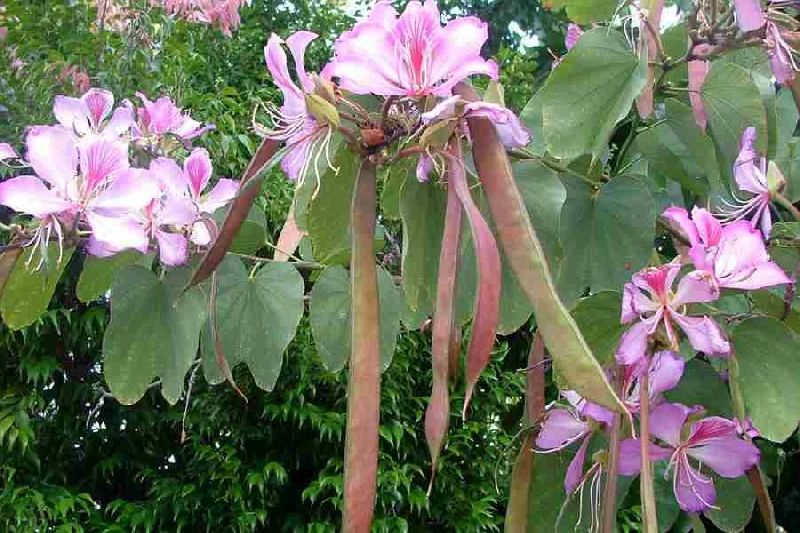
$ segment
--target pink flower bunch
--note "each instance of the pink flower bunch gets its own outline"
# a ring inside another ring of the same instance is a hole
[[[238,185],[233,180],[221,179],[207,192],[212,172],[211,160],[205,149],[194,149],[181,166],[173,159],[162,156],[152,160],[146,169],[131,166],[130,151],[136,148],[133,131],[137,128],[133,106],[127,100],[114,109],[114,96],[108,91],[92,87],[80,98],[56,96],[54,112],[58,125],[31,127],[26,138],[25,162],[21,160],[9,144],[0,144],[0,160],[17,159],[32,171],[0,182],[0,203],[20,213],[33,216],[35,220],[29,245],[43,250],[54,237],[61,247],[64,240],[85,240],[89,254],[105,257],[127,249],[135,249],[144,253],[156,246],[162,263],[168,266],[180,265],[188,261],[189,241],[204,247],[212,241],[215,228],[209,215],[236,196]],[[162,108],[146,111],[150,123],[162,123]],[[149,155],[138,154],[138,161]]]
[[[197,22],[211,25],[221,30],[228,37],[240,26],[240,18],[239,11],[243,4],[250,5],[250,0],[151,0],[150,4],[155,7],[161,7],[169,13],[180,17],[192,22]]]

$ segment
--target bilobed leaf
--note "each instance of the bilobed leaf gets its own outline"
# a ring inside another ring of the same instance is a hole
[[[555,156],[570,159],[589,153],[595,158],[599,157],[606,145],[616,123],[627,115],[634,101],[645,85],[647,73],[647,57],[637,58],[627,47],[625,39],[620,32],[606,28],[596,28],[585,33],[550,76],[542,91],[542,111],[545,139],[548,151]]]
[[[77,298],[83,302],[89,302],[98,298],[107,292],[112,284],[115,274],[124,267],[138,262],[144,256],[140,253],[132,250],[127,250],[106,258],[101,258],[90,256],[86,258],[76,289]]]
[[[773,318],[757,317],[748,319],[734,328],[732,337],[739,368],[739,384],[746,407],[747,413],[752,419],[753,424],[763,437],[776,442],[782,442],[791,436],[797,427],[800,416],[800,387],[797,380],[800,375],[800,342],[787,326]]]
[[[739,150],[740,138],[745,128],[752,126],[757,129],[757,147],[760,152],[766,153],[767,143],[767,124],[766,113],[759,90],[744,68],[733,63],[713,62],[709,75],[701,89],[701,94],[708,116],[708,124],[712,138],[721,157],[720,165],[724,175],[731,175],[731,169]]]
[[[231,370],[241,361],[247,365],[257,385],[264,390],[272,390],[280,373],[284,351],[293,337],[303,313],[304,283],[302,277],[290,263],[280,262],[267,263],[251,278],[240,259],[228,257],[218,271],[218,285],[216,301],[217,330],[225,358]],[[217,384],[226,379],[215,358],[210,324],[203,333],[204,374],[210,383]]]
[[[753,488],[746,476],[731,479],[715,476],[714,483],[717,495],[716,506],[703,514],[717,527],[725,533],[736,533],[742,531],[750,523],[756,498]]]
[[[325,269],[317,280],[310,294],[309,312],[310,323],[314,340],[323,363],[329,371],[337,372],[344,368],[350,354],[350,321],[351,309],[350,281],[347,270],[339,266],[332,266]],[[404,304],[400,290],[395,284],[390,273],[382,268],[378,268],[378,283],[380,315],[381,365],[385,371],[390,365],[400,328],[400,321]]]
[[[590,348],[600,364],[605,365],[613,361],[614,355],[620,339],[626,328],[620,323],[621,297],[620,293],[607,291],[594,294],[579,301],[572,314]]]
[[[446,200],[446,193],[435,182],[420,183],[415,179],[407,179],[401,190],[400,208],[403,226],[402,269],[403,289],[408,306],[412,312],[427,315],[432,313],[435,300],[436,281],[438,269],[438,251],[441,246]]]
[[[160,378],[162,395],[171,405],[178,401],[183,391],[184,377],[196,356],[200,333],[206,314],[206,306],[201,289],[196,287],[181,293],[191,273],[188,269],[172,270],[161,279],[149,270],[139,266],[129,266],[118,272],[111,290],[111,320],[103,339],[104,375],[112,393],[119,402],[130,406],[141,398],[155,378]]]
[[[564,254],[559,275],[559,287],[571,287],[579,293],[586,287],[591,287],[592,291],[619,290],[634,272],[646,265],[651,255],[655,233],[655,208],[654,201],[646,185],[638,178],[623,175],[615,177],[603,186],[595,196],[582,181],[571,177],[567,180],[568,196],[561,213],[560,239]]]
[[[335,174],[327,174],[321,183],[318,193],[310,203],[307,220],[307,229],[311,239],[314,257],[318,262],[327,263],[337,259],[347,265],[349,257],[350,243],[350,232],[349,207],[352,201],[353,189],[359,165],[359,160],[355,155],[348,152],[341,154],[337,161],[339,172]]]
[[[39,261],[38,250],[25,250],[16,260],[0,297],[0,311],[4,322],[10,329],[20,329],[33,323],[46,311],[59,279],[73,254],[74,248],[63,249],[63,255],[59,263],[59,248],[57,243],[50,243],[47,248],[47,261],[37,271],[36,268]],[[27,263],[31,253],[37,254]]]

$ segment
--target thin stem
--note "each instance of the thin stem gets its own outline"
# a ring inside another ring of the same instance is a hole
[[[791,201],[781,194],[776,194],[774,199],[776,203],[780,205],[790,212],[796,221],[800,221],[800,211],[793,205]]]
[[[606,480],[603,499],[603,510],[602,533],[614,533],[615,528],[617,505],[617,480],[619,465],[619,457],[621,437],[621,414],[615,412],[609,430],[609,450]],[[620,396],[623,383],[623,372],[618,366],[615,370],[615,392]]]
[[[298,261],[290,261],[289,264],[300,270],[320,270],[325,268],[324,264],[314,262]],[[266,258],[245,254],[231,252],[227,252],[231,255],[242,258],[261,263],[283,262],[285,261],[279,261],[272,258]]]
[[[643,517],[644,533],[658,533],[658,526],[653,479],[654,479],[653,465],[650,456],[650,430],[649,426],[650,418],[649,379],[648,372],[644,372],[639,380],[640,388],[640,433],[639,437],[641,462],[640,483],[640,488]],[[646,356],[649,364],[651,349],[649,349]]]
[[[617,155],[616,162],[617,169],[621,165],[627,152],[636,136],[637,132],[636,130],[640,121],[639,114],[635,113],[630,125],[630,130],[629,134],[625,140]]]
[[[747,477],[751,484],[755,492],[757,499],[760,513],[765,527],[768,533],[775,533],[776,529],[775,524],[776,524],[773,506],[761,472],[758,466],[754,466],[746,472]]]

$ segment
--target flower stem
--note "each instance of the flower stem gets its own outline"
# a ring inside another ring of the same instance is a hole
[[[346,533],[368,533],[372,522],[376,493],[379,440],[380,388],[379,312],[376,266],[374,252],[374,236],[377,204],[376,181],[376,166],[366,158],[362,163],[357,179],[353,198],[351,215],[352,237],[351,280],[352,305],[351,338],[352,349],[349,364],[348,399],[345,447],[343,523],[342,531]]]
[[[650,457],[650,437],[649,420],[650,414],[649,381],[648,372],[644,372],[639,380],[640,386],[640,433],[639,437],[641,461],[640,486],[641,499],[643,514],[644,533],[658,533],[658,524],[653,481],[654,477],[653,467]],[[647,357],[648,363],[650,358],[649,351]]]
[[[765,527],[768,533],[775,533],[775,518],[773,506],[761,472],[757,465],[747,470],[746,474],[755,492],[757,499],[761,516]]]
[[[796,221],[800,221],[800,210],[797,209],[788,198],[779,193],[775,195],[774,201],[780,205],[790,212]]]
[[[621,414],[615,413],[609,428],[609,449],[606,480],[603,498],[603,510],[602,533],[614,533],[615,528],[617,505],[617,484],[621,430]],[[616,394],[620,395],[622,386],[622,372],[620,368],[616,368],[614,385]]]

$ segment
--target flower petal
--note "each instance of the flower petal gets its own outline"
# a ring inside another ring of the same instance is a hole
[[[167,195],[162,202],[156,213],[156,218],[158,225],[163,225],[186,226],[194,223],[198,216],[197,209],[194,203],[188,198],[184,196],[175,196]]]
[[[583,474],[583,465],[584,465],[590,439],[588,433],[584,438],[576,454],[568,466],[565,476],[564,483],[565,492],[568,494],[572,494],[579,485]]]
[[[488,118],[493,122],[503,145],[507,148],[517,148],[526,146],[530,141],[530,132],[522,124],[518,117],[510,110],[503,106],[486,102],[474,102],[465,105],[465,117],[476,116],[480,116]]]
[[[225,178],[221,178],[208,194],[205,195],[200,203],[200,212],[211,213],[222,207],[235,198],[239,191],[239,182],[235,180]]]
[[[709,477],[705,476],[689,465],[688,459],[678,460],[676,467],[675,476],[673,480],[673,488],[676,499],[681,509],[687,512],[694,513],[704,512],[713,506],[716,501],[716,494],[713,482]]]
[[[7,143],[0,143],[0,161],[4,161],[8,159],[15,159],[19,158],[19,156],[11,145]]]
[[[670,316],[681,328],[688,338],[689,342],[695,350],[703,352],[708,356],[724,357],[728,357],[730,350],[730,345],[719,326],[714,320],[707,316],[699,317],[689,317],[674,313]]]
[[[98,129],[100,124],[111,111],[113,107],[114,99],[113,94],[108,90],[96,88],[91,88],[80,98],[88,112],[88,117],[94,130]]]
[[[132,105],[129,101],[125,100],[113,113],[110,119],[103,129],[103,134],[116,137],[128,133],[135,120],[134,111]]]
[[[553,451],[561,449],[577,440],[588,433],[590,429],[589,424],[579,419],[567,409],[557,408],[553,408],[548,411],[543,422],[535,443],[537,448],[544,451]]]
[[[210,179],[213,172],[212,164],[207,150],[200,148],[195,148],[184,163],[184,171],[193,196],[195,200],[199,200],[201,194]]]
[[[89,112],[83,100],[76,98],[61,95],[57,95],[54,100],[53,112],[58,122],[70,131],[83,135],[89,132],[91,128],[89,116]]]
[[[738,25],[743,32],[748,32],[760,29],[764,24],[764,18],[761,6],[760,0],[733,0],[734,8]]]
[[[443,80],[447,80],[450,87],[463,80],[465,76],[450,83],[454,74],[463,71],[462,66],[469,63],[475,64],[486,63],[482,58],[480,52],[488,37],[488,24],[473,16],[456,18],[448,23],[440,30],[438,17],[435,23],[437,27],[431,45],[431,54],[432,60],[430,78],[433,83],[437,83]]]
[[[791,283],[791,281],[781,268],[770,260],[760,233],[747,221],[738,221],[725,226],[721,240],[714,259],[714,271],[720,286],[748,290],[753,290],[783,284]]]
[[[143,208],[161,193],[157,181],[151,177],[147,170],[135,168],[130,168],[113,180],[109,186],[99,193],[97,197],[90,202],[90,207],[109,210],[114,209],[118,210],[137,211]]]
[[[674,447],[680,446],[681,442],[681,431],[689,415],[693,410],[681,404],[663,403],[657,406],[652,410],[650,420],[650,434]]]
[[[623,334],[615,354],[617,362],[622,365],[631,365],[636,363],[644,356],[647,349],[648,337],[650,333],[650,323],[643,321],[636,323]]]
[[[162,190],[166,191],[168,194],[180,196],[188,193],[189,185],[183,171],[179,165],[171,158],[161,157],[151,161],[149,168],[150,174],[161,184]]]
[[[705,464],[723,477],[734,478],[744,475],[747,470],[757,464],[760,458],[758,447],[738,436],[736,422],[719,417],[708,417],[693,424],[687,452],[690,456]]]
[[[691,245],[697,243],[699,239],[699,235],[694,222],[690,219],[688,211],[682,207],[671,206],[662,213],[661,217],[666,220],[673,229],[677,232]]]
[[[621,441],[620,445],[618,469],[619,475],[628,476],[633,476],[639,474],[641,467],[641,458],[640,439],[629,438]],[[672,449],[664,448],[650,442],[650,455],[651,461],[658,461],[668,459],[672,453]]]
[[[86,217],[96,239],[103,242],[111,250],[123,250],[129,248],[146,249],[149,241],[145,232],[142,222],[129,214],[110,211],[96,210],[86,210]]]
[[[128,143],[122,140],[91,134],[82,138],[78,144],[81,171],[87,191],[92,191],[100,184],[107,180],[112,179],[126,171],[129,167],[128,152]]]
[[[670,303],[670,308],[674,310],[691,303],[705,303],[714,301],[718,299],[720,295],[719,289],[711,272],[700,270],[695,270],[685,275],[680,281],[676,291]]]
[[[294,106],[298,105],[300,101],[304,101],[304,95],[301,89],[292,81],[288,68],[288,62],[286,54],[282,47],[283,41],[280,37],[273,33],[270,37],[264,51],[267,67],[275,83],[282,92],[284,96],[285,103],[290,103]]]
[[[653,357],[650,364],[649,375],[649,389],[651,398],[655,398],[662,393],[672,389],[677,386],[682,376],[685,365],[685,360],[679,355],[671,351],[659,351]]]
[[[188,240],[182,234],[176,233],[170,233],[165,231],[157,230],[155,233],[155,237],[158,244],[159,258],[162,264],[172,267],[184,264],[188,261]]]
[[[0,183],[0,204],[9,207],[17,212],[30,214],[39,218],[49,215],[63,212],[71,207],[71,203],[57,195],[55,191],[49,188],[36,176],[25,175],[9,179]]]
[[[310,94],[314,88],[314,82],[305,70],[304,59],[305,51],[310,42],[317,38],[318,34],[308,31],[298,31],[286,39],[286,44],[295,61],[295,67],[297,75],[300,80],[303,91]]]
[[[31,129],[26,139],[27,151],[27,158],[37,175],[61,193],[66,193],[68,186],[74,179],[77,171],[78,155],[76,145],[72,135],[68,130],[60,127],[38,126]]]

